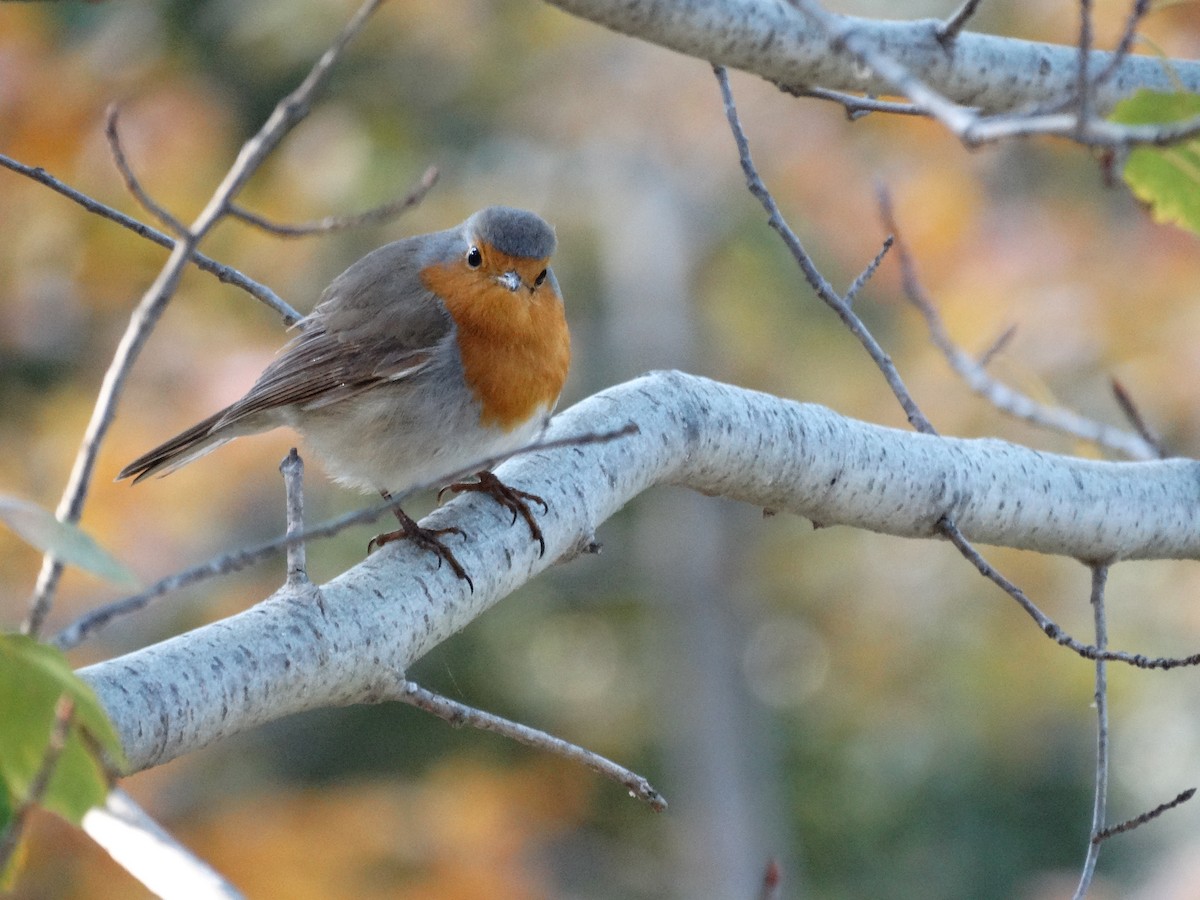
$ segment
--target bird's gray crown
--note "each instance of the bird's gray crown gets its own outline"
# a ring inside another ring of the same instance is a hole
[[[552,226],[532,212],[504,206],[493,206],[479,211],[466,222],[467,232],[504,254],[515,257],[531,259],[543,259],[552,255],[556,247],[556,238]]]

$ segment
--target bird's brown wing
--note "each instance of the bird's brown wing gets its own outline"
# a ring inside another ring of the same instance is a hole
[[[444,342],[451,339],[453,327],[449,315],[421,281],[413,241],[406,240],[387,245],[364,257],[331,284],[317,308],[297,326],[302,329],[245,395],[223,412],[216,426],[220,428],[266,410],[292,405],[311,409],[341,401],[384,381],[393,381],[412,376],[430,364]]]

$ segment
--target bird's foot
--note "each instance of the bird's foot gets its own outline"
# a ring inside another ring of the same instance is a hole
[[[433,529],[424,528],[397,507],[394,511],[400,525],[399,529],[377,535],[369,542],[367,550],[370,553],[386,544],[401,540],[408,540],[435,554],[440,568],[443,560],[449,565],[458,578],[465,580],[473,594],[473,581],[453,553],[442,540],[443,535],[455,534],[465,539],[466,535],[460,528],[452,527]]]
[[[542,497],[532,493],[513,488],[505,484],[490,471],[476,472],[477,482],[458,482],[451,484],[439,491],[438,500],[447,490],[453,493],[474,492],[487,494],[512,513],[514,525],[518,516],[524,519],[534,539],[539,543],[540,555],[545,555],[545,542],[543,534],[534,517],[529,505],[531,502],[540,505],[544,512],[548,512],[548,505]]]

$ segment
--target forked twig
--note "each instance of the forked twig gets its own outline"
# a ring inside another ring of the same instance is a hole
[[[1164,671],[1184,667],[1200,666],[1200,653],[1185,657],[1162,657],[1152,658],[1144,655],[1100,648],[1079,641],[1066,632],[1034,604],[1024,592],[991,565],[965,537],[954,522],[947,517],[943,517],[937,524],[937,530],[953,543],[964,557],[973,564],[980,573],[1014,599],[1036,623],[1041,631],[1058,644],[1069,649],[1085,659],[1121,662],[1135,668]]]
[[[0,165],[47,187],[81,206],[87,211],[107,219],[162,247],[173,249],[176,243],[175,238],[98,201],[68,185],[39,167],[28,166],[0,153]],[[199,252],[195,252],[190,260],[200,269],[216,276],[220,281],[242,289],[280,315],[287,326],[299,320],[302,316],[267,286],[251,279],[237,270],[222,264]]]
[[[175,216],[155,201],[143,187],[130,165],[121,142],[118,129],[119,109],[115,103],[108,107],[106,117],[105,132],[115,164],[128,190],[148,212],[178,236],[183,236],[188,229]]]
[[[89,489],[101,443],[107,434],[128,374],[174,291],[200,240],[228,211],[228,206],[273,149],[292,128],[307,115],[316,92],[326,83],[333,65],[383,0],[366,0],[296,89],[281,100],[258,132],[247,141],[206,206],[176,244],[162,270],[137,305],[107,371],[56,515],[61,521],[78,522]],[[64,566],[51,552],[45,556],[21,631],[35,636],[41,631]]]
[[[726,69],[715,65],[713,70],[720,87],[727,119],[733,135],[748,188],[768,214],[768,223],[781,237],[799,266],[809,284],[820,299],[832,309],[845,326],[859,341],[880,370],[913,428],[922,433],[935,434],[935,429],[916,404],[891,359],[861,320],[822,275],[797,236],[785,220],[776,202],[759,175],[752,159],[748,142],[737,112]]]
[[[920,281],[914,261],[898,225],[889,193],[881,185],[878,189],[878,202],[884,226],[896,239],[895,248],[900,266],[903,292],[908,301],[923,317],[932,342],[941,352],[950,366],[970,389],[1004,413],[1037,426],[1074,436],[1138,460],[1161,458],[1160,447],[1146,440],[1144,435],[1129,432],[1083,416],[1067,408],[1044,404],[1000,381],[987,372],[986,365],[1012,337],[1014,329],[1010,328],[978,359],[973,358],[954,343],[946,330],[939,312]]]

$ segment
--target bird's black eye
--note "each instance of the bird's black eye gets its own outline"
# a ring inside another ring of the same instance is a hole
[[[467,263],[470,268],[478,268],[482,263],[482,255],[478,247],[472,246],[470,248],[466,258]]]
[[[542,285],[546,279],[547,275],[547,270],[543,269],[538,275],[535,280],[535,285],[538,286]]]

